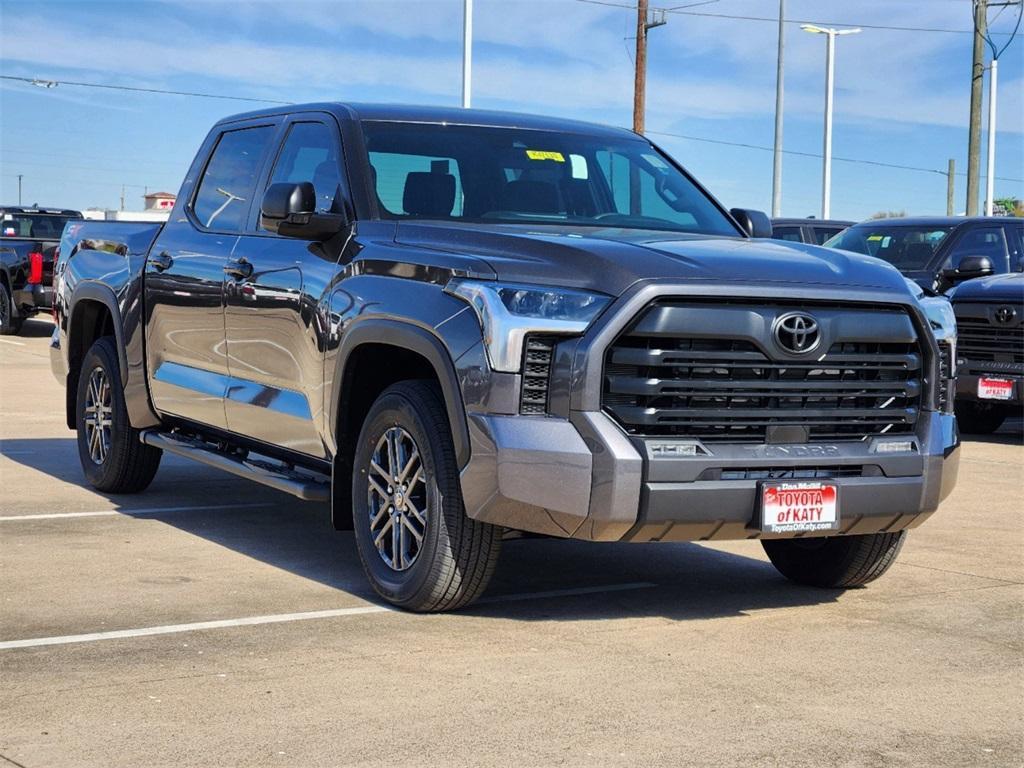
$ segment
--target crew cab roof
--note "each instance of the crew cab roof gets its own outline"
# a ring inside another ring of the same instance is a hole
[[[388,121],[418,123],[442,123],[513,128],[570,133],[580,133],[620,138],[641,138],[628,129],[569,119],[494,110],[468,109],[454,107],[361,103],[322,102],[279,106],[230,116],[219,121],[217,126],[247,119],[300,112],[321,111],[332,113],[340,120]]]
[[[995,217],[975,216],[971,217],[959,216],[919,216],[917,217],[900,217],[871,219],[860,223],[868,226],[877,224],[915,226],[957,226],[967,223],[983,222],[996,223],[1006,222],[1008,217]]]
[[[7,213],[36,214],[41,214],[58,215],[70,217],[82,217],[81,211],[71,209],[51,208],[43,206],[0,206],[0,214]]]

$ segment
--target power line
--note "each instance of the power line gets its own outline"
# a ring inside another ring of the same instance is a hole
[[[661,131],[647,130],[648,134],[672,137],[693,141],[772,152],[774,148],[769,146],[707,138]],[[948,171],[891,163],[860,158],[849,158],[833,156],[833,160],[842,162],[918,172],[932,173],[946,176]],[[783,149],[784,154],[820,159],[822,155],[818,153]],[[1024,179],[1003,177],[996,176],[996,180],[1015,183],[1024,183]],[[967,173],[960,172],[957,176],[963,176]]]
[[[973,30],[941,28],[917,27],[872,24],[848,22],[823,21],[819,19],[813,20],[785,19],[783,23],[794,24],[814,24],[838,27],[858,27],[868,29],[895,31],[973,35]],[[712,18],[766,22],[778,24],[779,18],[717,13],[713,12],[666,9],[662,9],[667,13]],[[625,3],[612,2],[608,0],[576,0],[580,2],[602,6],[636,10],[636,5]],[[1005,35],[1010,33],[999,32],[991,34]]]
[[[23,82],[45,88],[51,88],[59,85],[83,87],[134,92],[228,100],[286,105],[294,102],[248,97],[171,90],[73,81],[55,80],[4,75],[0,75],[0,79]]]

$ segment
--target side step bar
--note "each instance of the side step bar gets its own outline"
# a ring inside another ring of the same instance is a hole
[[[288,469],[283,465],[277,466],[270,462],[256,461],[219,450],[200,440],[156,430],[147,430],[141,433],[141,442],[163,450],[274,488],[308,501],[330,501],[331,489],[329,480],[317,480],[314,476]]]

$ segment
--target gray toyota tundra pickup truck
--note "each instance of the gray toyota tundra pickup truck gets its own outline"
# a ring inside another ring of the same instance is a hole
[[[464,607],[487,587],[504,536],[520,532],[596,541],[701,541],[758,538],[781,573],[800,583],[843,589],[873,580],[892,564],[908,531],[929,517],[956,482],[959,440],[952,409],[951,345],[937,342],[926,314],[896,269],[873,258],[796,243],[771,242],[768,218],[758,212],[724,208],[671,158],[644,138],[628,131],[565,120],[471,110],[315,103],[249,113],[218,122],[198,151],[167,224],[83,223],[66,227],[57,268],[53,370],[66,387],[66,410],[88,482],[104,492],[141,492],[153,478],[163,452],[185,456],[311,500],[330,501],[335,527],[352,528],[366,575],[383,599],[415,611]]]

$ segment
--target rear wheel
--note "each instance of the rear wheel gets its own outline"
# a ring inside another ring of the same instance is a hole
[[[1007,416],[1008,409],[1004,406],[993,404],[968,401],[957,401],[955,409],[957,419],[961,432],[969,434],[990,434],[998,430]]]
[[[145,489],[151,482],[158,468],[162,454],[162,450],[143,444],[140,440],[140,431],[132,428],[129,422],[122,389],[115,343],[111,337],[104,337],[97,340],[86,354],[79,375],[76,410],[77,438],[80,461],[87,479],[98,490],[115,493],[133,493]]]
[[[784,576],[797,583],[826,588],[846,588],[864,585],[880,577],[893,564],[905,540],[906,531],[888,533],[801,539],[764,539],[762,544],[771,562]]]
[[[15,316],[14,308],[11,293],[6,283],[0,280],[0,335],[16,335],[20,332],[24,318]]]
[[[464,511],[454,447],[442,396],[435,384],[421,381],[404,381],[387,388],[374,403],[365,420],[356,447],[353,474],[353,520],[355,537],[362,565],[374,590],[385,600],[406,609],[424,612],[453,610],[469,604],[484,591],[495,569],[501,543],[501,528],[469,519]]]

